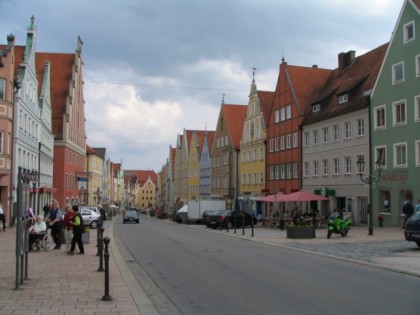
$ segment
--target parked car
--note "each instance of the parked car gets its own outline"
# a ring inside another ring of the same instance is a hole
[[[405,226],[404,235],[406,240],[408,241],[412,241],[416,243],[419,248],[420,246],[420,212],[415,212],[407,221]]]
[[[126,210],[123,215],[123,221],[124,225],[126,222],[134,222],[139,223],[139,212],[135,209],[128,209],[130,210]]]
[[[203,212],[202,217],[202,221],[201,219],[202,224],[207,225],[205,226],[210,227],[209,224],[211,216],[213,216],[222,211],[225,211],[223,210],[207,210]]]
[[[236,224],[236,228],[247,226],[251,226],[251,223],[256,224],[256,218],[250,214],[244,211],[238,210],[239,211],[233,210],[224,210],[213,214],[209,214],[209,222],[207,226],[214,229],[218,228],[232,228]]]
[[[93,229],[96,229],[98,225],[98,221],[99,221],[101,217],[100,213],[98,213],[94,210],[91,209],[87,207],[81,207],[80,209],[84,224],[84,226],[88,226]]]

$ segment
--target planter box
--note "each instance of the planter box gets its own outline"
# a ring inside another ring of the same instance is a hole
[[[287,229],[287,238],[296,239],[306,239],[315,238],[316,236],[316,231],[315,227],[293,227]]]

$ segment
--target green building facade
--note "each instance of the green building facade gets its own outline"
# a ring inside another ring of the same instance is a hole
[[[371,130],[372,134],[371,151],[372,175],[377,177],[377,173],[374,169],[374,164],[381,156],[384,162],[384,168],[379,181],[372,185],[372,207],[375,221],[379,212],[383,215],[385,225],[402,225],[404,218],[402,214],[402,208],[406,199],[410,199],[414,208],[416,203],[420,203],[420,0],[405,0],[397,22],[372,95],[371,104]]]

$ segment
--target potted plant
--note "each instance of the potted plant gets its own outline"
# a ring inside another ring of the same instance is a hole
[[[383,227],[384,217],[382,214],[378,214],[377,218],[379,226],[379,227]]]

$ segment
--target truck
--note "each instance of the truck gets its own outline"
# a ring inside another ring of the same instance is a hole
[[[187,208],[187,218],[188,218],[187,222],[190,223],[200,223],[202,218],[202,214],[207,210],[226,210],[226,201],[224,200],[189,200],[187,203],[188,207]]]

